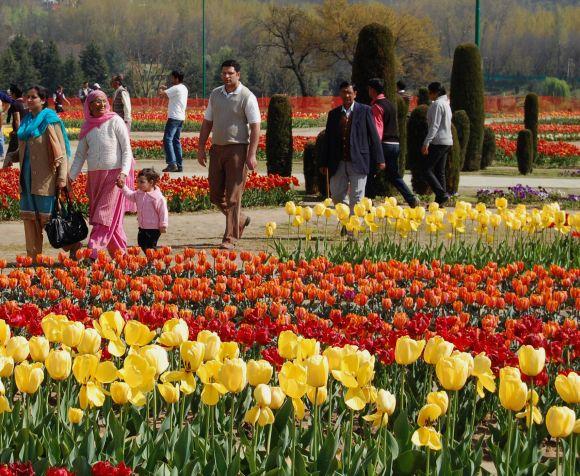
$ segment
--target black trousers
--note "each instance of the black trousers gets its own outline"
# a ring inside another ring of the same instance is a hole
[[[398,159],[400,151],[400,147],[399,144],[392,144],[382,143],[383,154],[385,159],[385,172],[388,179],[397,189],[401,194],[406,202],[411,206],[415,206],[417,204],[417,200],[413,193],[405,183],[399,172],[398,165]]]
[[[451,146],[445,145],[438,145],[430,144],[428,154],[424,159],[424,167],[422,171],[422,178],[428,183],[435,194],[436,200],[439,203],[445,202],[449,197],[446,191],[446,186],[445,169],[447,160],[447,156],[451,149]]]
[[[139,228],[138,235],[138,244],[144,252],[147,249],[154,249],[157,247],[157,243],[161,233],[159,229],[147,229]]]

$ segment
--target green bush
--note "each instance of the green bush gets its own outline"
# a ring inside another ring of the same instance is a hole
[[[420,105],[415,108],[410,115],[407,124],[407,154],[412,176],[411,184],[414,191],[420,195],[426,195],[432,192],[427,183],[419,178],[419,172],[425,159],[421,153],[423,142],[428,132],[427,115],[428,107],[425,105]]]
[[[272,96],[268,108],[268,127],[266,133],[266,143],[267,173],[287,177],[291,176],[292,172],[293,143],[292,138],[292,110],[291,105],[287,96],[277,94]]]
[[[420,105],[427,105],[427,106],[431,104],[431,101],[429,96],[429,92],[427,87],[421,87],[418,89],[417,98],[417,104]]]
[[[375,77],[384,79],[386,97],[395,103],[396,97],[396,65],[394,40],[392,32],[383,25],[373,23],[363,27],[359,33],[352,68],[352,81],[358,86],[357,101],[366,104],[370,104],[370,99],[367,88],[367,84],[370,79]]]
[[[450,95],[451,99],[451,107],[453,111],[464,110],[470,119],[470,131],[465,160],[463,166],[463,170],[470,171],[480,170],[483,139],[483,132],[485,116],[484,109],[484,87],[481,56],[478,47],[473,44],[461,44],[455,49],[451,77]]]
[[[484,127],[484,135],[482,151],[482,156],[481,169],[484,169],[492,165],[493,161],[495,160],[496,148],[496,143],[495,134],[493,130],[489,127]]]
[[[326,148],[326,139],[325,130],[322,130],[318,135],[316,139],[315,148],[315,160],[317,172],[318,182],[318,190],[321,196],[325,198],[330,195],[327,182],[326,175],[319,172],[320,164],[319,157],[321,157],[324,152]]]
[[[532,132],[532,141],[533,161],[535,161],[538,155],[538,133],[539,111],[539,101],[538,96],[534,93],[530,93],[526,95],[524,103],[524,127]]]
[[[445,185],[447,193],[451,194],[455,194],[458,192],[461,168],[461,146],[458,137],[458,132],[455,126],[452,123],[452,131],[453,145],[450,152],[447,156],[445,172],[446,183]]]
[[[316,158],[316,144],[313,142],[309,142],[304,146],[303,159],[303,168],[305,184],[305,189],[307,194],[312,195],[318,193],[318,177],[319,173]]]
[[[554,96],[558,97],[571,98],[571,92],[570,87],[566,81],[553,77],[546,77],[540,85],[539,89],[542,95],[547,96]]]
[[[461,159],[460,165],[462,169],[463,168],[465,161],[467,151],[467,147],[469,142],[470,128],[470,122],[469,118],[467,114],[464,110],[458,110],[453,113],[452,120],[453,125],[457,128],[457,134],[460,147]]]
[[[521,174],[526,175],[532,172],[533,164],[533,145],[532,132],[528,129],[519,130],[517,141],[516,154],[518,165],[518,169]]]

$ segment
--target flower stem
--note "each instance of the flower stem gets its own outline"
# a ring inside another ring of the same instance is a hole
[[[270,424],[268,430],[267,440],[266,449],[266,455],[269,455],[270,451],[271,439],[272,434],[273,424]]]
[[[228,437],[228,464],[231,464],[233,457],[233,433],[235,413],[235,397],[232,393],[231,407],[230,410],[230,431]]]
[[[291,461],[292,467],[292,476],[296,474],[295,468],[296,446],[296,428],[297,424],[296,419],[296,414],[295,410],[293,410],[292,421],[292,451],[291,449],[292,457]]]
[[[431,448],[427,447],[427,451],[426,458],[427,458],[426,465],[426,476],[430,476],[430,449]]]
[[[315,390],[314,407],[314,419],[313,442],[313,446],[312,451],[313,457],[313,461],[317,461],[318,439],[318,427],[319,407],[317,403],[318,393],[318,386]]]
[[[510,472],[510,464],[511,450],[512,428],[512,416],[510,412],[508,410],[508,430],[507,451],[506,465],[505,472],[505,476],[509,476]]]
[[[557,460],[556,471],[556,476],[559,476],[560,474],[560,443],[559,439],[556,439],[556,456]]]

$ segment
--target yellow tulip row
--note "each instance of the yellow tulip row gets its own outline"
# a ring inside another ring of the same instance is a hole
[[[405,238],[410,233],[420,231],[422,225],[428,233],[435,234],[447,231],[448,237],[452,237],[454,232],[462,234],[466,232],[468,220],[474,224],[473,228],[479,235],[491,237],[503,225],[505,230],[525,232],[531,234],[553,227],[561,233],[566,234],[573,230],[580,231],[580,213],[567,215],[556,202],[544,205],[542,209],[527,209],[526,205],[520,203],[511,211],[505,198],[498,198],[495,202],[497,211],[488,210],[484,203],[477,203],[474,207],[470,202],[459,201],[453,209],[440,208],[436,202],[430,203],[427,209],[421,206],[411,208],[399,206],[395,197],[390,197],[376,207],[369,198],[364,198],[354,206],[354,214],[351,215],[349,206],[341,203],[335,204],[333,209],[331,198],[312,206],[298,206],[293,202],[286,202],[285,209],[291,226],[302,229],[308,239],[314,231],[309,224],[315,216],[317,227],[321,218],[324,218],[326,227],[331,217],[336,217],[337,221],[349,231],[355,234],[366,232],[374,233],[386,230],[387,225]],[[276,222],[268,222],[266,226],[266,237],[272,237],[276,229]]]

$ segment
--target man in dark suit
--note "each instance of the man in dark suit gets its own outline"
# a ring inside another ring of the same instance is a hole
[[[322,153],[320,164],[320,170],[322,174],[328,173],[330,177],[330,191],[334,203],[344,203],[348,193],[351,215],[354,211],[354,206],[363,198],[368,174],[377,167],[380,171],[386,168],[380,141],[375,125],[370,106],[355,102],[356,92],[353,83],[343,82],[340,86],[340,96],[343,104],[329,112],[326,127],[326,145]]]

